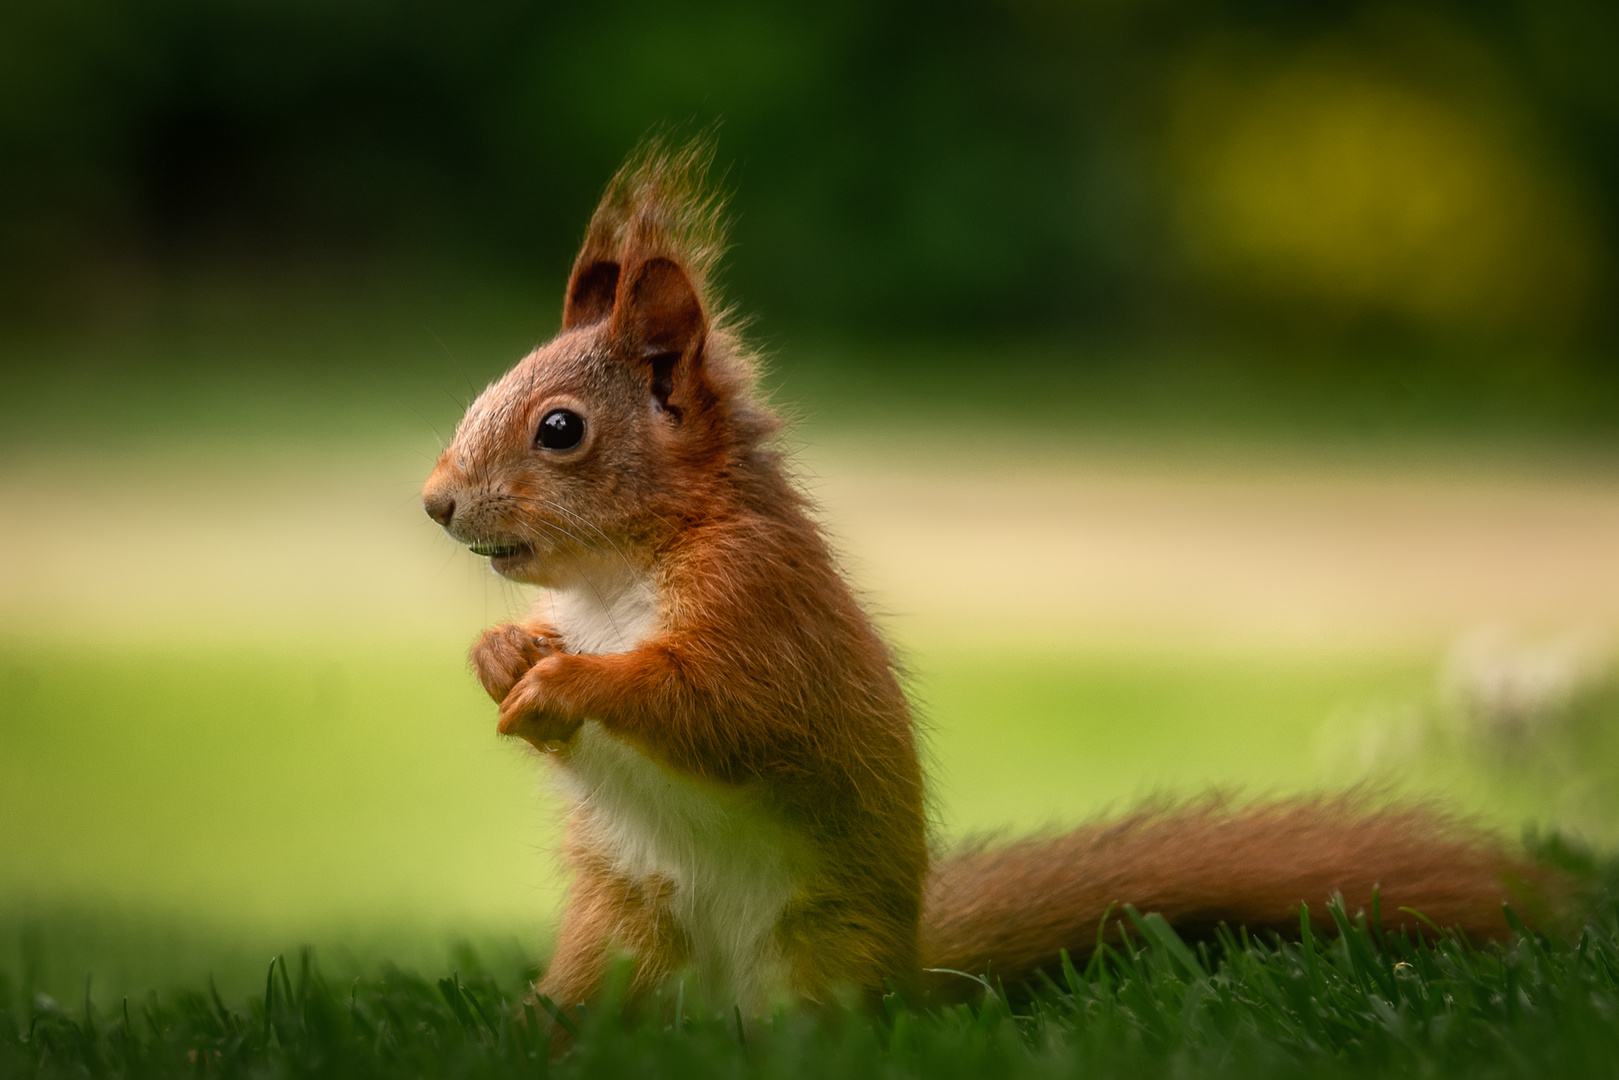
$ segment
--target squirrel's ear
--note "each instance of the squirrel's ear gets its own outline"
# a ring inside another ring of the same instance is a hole
[[[707,327],[702,305],[690,277],[676,261],[657,256],[634,265],[621,283],[614,313],[614,332],[649,370],[652,393],[660,407],[678,419],[700,397],[701,365]]]
[[[574,267],[567,289],[562,324],[564,331],[599,322],[612,314],[620,275],[620,265],[613,260],[580,260]]]

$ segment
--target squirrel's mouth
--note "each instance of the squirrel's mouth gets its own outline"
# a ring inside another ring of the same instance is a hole
[[[486,541],[467,545],[472,552],[490,559],[492,569],[498,573],[504,575],[528,562],[535,554],[532,545],[525,543],[495,542]]]
[[[532,552],[532,548],[528,544],[489,542],[478,542],[467,545],[474,554],[493,559],[508,558],[513,556]]]
[[[527,543],[486,541],[467,545],[475,554],[489,558],[491,567],[497,574],[508,576],[530,562],[535,553],[533,546]]]

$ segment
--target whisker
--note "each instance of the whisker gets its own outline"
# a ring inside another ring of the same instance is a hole
[[[586,551],[595,551],[593,547],[581,537],[553,522],[547,521],[542,518],[522,519],[521,528],[535,525],[542,526],[572,541],[582,549]],[[490,500],[498,506],[501,502],[512,502],[516,503],[533,501],[520,496],[508,495],[502,495]]]
[[[582,516],[559,503],[548,499],[540,499],[544,504],[568,516],[582,525],[592,530],[606,541],[624,564],[626,569],[633,573],[636,569],[629,559],[608,534],[602,529]]]
[[[611,547],[628,572],[634,574],[639,572],[638,568],[618,546],[611,536],[598,526],[559,503],[539,497],[511,495],[503,495],[506,500],[557,510],[597,534]],[[592,546],[592,550],[600,551]]]
[[[622,630],[618,624],[612,608],[604,596],[600,587],[593,579],[587,561],[578,563],[581,578],[595,596],[609,625],[616,636],[622,637]],[[526,539],[532,540],[540,538],[530,530],[533,525],[542,526],[566,537],[587,551],[595,550],[574,534],[551,522],[536,518],[522,523],[520,534]],[[506,496],[512,500],[518,497]]]
[[[415,407],[408,404],[404,406],[419,419],[432,433],[439,444],[441,454],[448,444],[439,428],[423,413]]]
[[[574,549],[564,553],[572,556],[581,579],[593,594],[614,634],[622,638],[623,631],[596,575],[591,559],[579,557],[585,555],[605,555],[608,548],[631,577],[639,575],[639,569],[606,531],[580,514],[550,499],[507,492],[491,492],[486,489],[482,494],[485,505],[492,509],[516,507],[548,510],[562,515],[598,536],[606,544],[606,550],[566,527],[539,514],[523,514],[518,516],[515,530],[520,539],[529,542],[566,540]]]

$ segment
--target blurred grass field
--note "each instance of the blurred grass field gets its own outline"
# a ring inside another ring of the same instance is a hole
[[[240,934],[276,949],[306,939],[397,960],[402,938],[425,935],[440,950],[458,939],[542,942],[561,895],[547,851],[556,836],[537,761],[492,735],[490,710],[462,668],[458,649],[165,648],[158,645],[33,645],[11,642],[3,652],[8,700],[0,793],[0,842],[14,949],[17,921],[43,921],[37,933],[52,935],[40,979],[59,993],[83,985],[79,965],[115,964],[122,946],[100,936],[82,945],[49,929],[56,912],[118,912],[115,925],[164,927],[171,937],[188,924],[224,940]],[[1034,660],[929,653],[916,679],[929,700],[937,796],[950,832],[1070,821],[1158,789],[1183,791],[1214,779],[1251,788],[1292,787],[1311,772],[1312,725],[1348,694],[1401,687],[1411,676],[1399,664],[1208,662],[1060,656]],[[98,983],[111,996],[157,978],[206,976],[219,959],[204,952],[171,971],[172,957],[150,972],[98,970]],[[245,971],[211,973],[237,989],[261,975],[263,955],[252,955]]]
[[[464,648],[479,627],[519,612],[523,596],[441,537],[416,507],[415,489],[468,393],[528,346],[523,297],[482,296],[413,317],[361,303],[351,318],[234,311],[227,302],[77,339],[9,343],[0,496],[7,503],[0,558],[0,971],[69,1000],[92,984],[96,998],[213,978],[228,993],[260,984],[268,955],[314,941],[330,966],[362,970],[383,960],[437,971],[468,947],[515,969],[543,952],[562,886],[549,855],[554,819],[539,764],[492,734],[493,713],[464,668]],[[1603,784],[1615,771],[1614,725],[1599,718],[1578,761],[1536,770],[1445,747],[1371,759],[1360,753],[1362,718],[1437,709],[1439,669],[1456,635],[1491,619],[1540,631],[1607,626],[1619,611],[1619,483],[1602,426],[1564,422],[1592,404],[1486,387],[1469,422],[1423,420],[1444,387],[1398,389],[1407,412],[1385,409],[1376,377],[1337,397],[1304,378],[1275,391],[1206,393],[1196,371],[1167,391],[1147,363],[1064,370],[1046,397],[1032,392],[1064,359],[1005,361],[987,393],[967,350],[932,371],[917,359],[876,366],[828,347],[778,356],[773,381],[805,421],[790,437],[836,538],[906,658],[927,728],[940,837],[1062,824],[1162,794],[1295,792],[1362,782],[1434,792],[1512,832],[1530,824],[1610,837],[1609,802],[1560,802],[1561,790]]]

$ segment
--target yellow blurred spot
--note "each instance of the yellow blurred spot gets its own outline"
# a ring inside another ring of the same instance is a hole
[[[1506,111],[1455,80],[1408,78],[1341,45],[1326,44],[1279,59],[1209,53],[1188,63],[1172,94],[1169,157],[1178,222],[1189,260],[1198,271],[1239,294],[1310,305],[1339,317],[1392,316],[1437,330],[1561,332],[1578,321],[1592,283],[1593,257],[1582,216],[1548,160],[1531,152]]]

